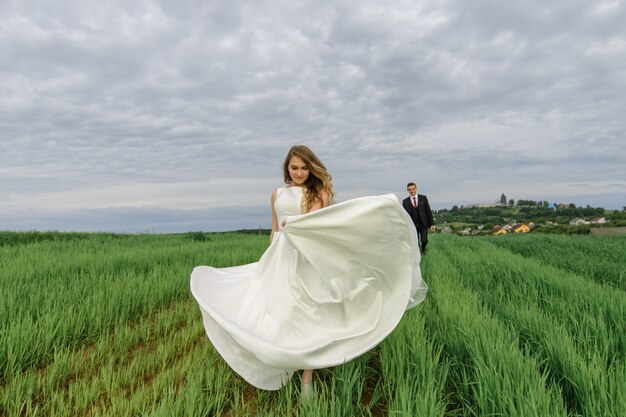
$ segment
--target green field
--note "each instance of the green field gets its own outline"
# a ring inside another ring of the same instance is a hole
[[[626,416],[626,237],[530,235],[471,237],[434,235],[422,263],[423,276],[431,287],[425,303],[407,312],[397,329],[378,347],[345,365],[314,372],[315,398],[302,403],[299,396],[299,374],[280,391],[270,392],[255,390],[230,370],[206,339],[198,308],[189,292],[189,274],[195,265],[229,266],[257,261],[267,245],[268,237],[239,234],[122,235],[0,232],[0,377],[0,416],[483,416]]]

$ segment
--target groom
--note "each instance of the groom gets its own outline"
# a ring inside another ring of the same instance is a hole
[[[425,253],[428,240],[428,228],[430,228],[432,233],[435,231],[435,227],[431,210],[426,195],[416,194],[416,184],[412,182],[407,184],[407,190],[410,196],[403,200],[403,206],[413,221],[417,230],[418,237],[421,247],[421,254]]]

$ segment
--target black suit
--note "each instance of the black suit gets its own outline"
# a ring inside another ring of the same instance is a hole
[[[427,197],[425,195],[417,194],[417,208],[413,206],[413,198],[409,196],[402,202],[403,206],[413,221],[417,230],[418,238],[421,245],[421,252],[424,253],[428,242],[428,228],[434,225],[434,221]]]

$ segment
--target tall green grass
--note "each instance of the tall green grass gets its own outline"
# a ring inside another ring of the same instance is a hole
[[[429,263],[424,273],[430,273],[432,282],[430,295],[431,313],[426,315],[433,330],[435,341],[442,344],[445,357],[452,363],[450,384],[454,400],[464,416],[500,415],[513,416],[567,416],[563,399],[558,388],[547,383],[548,376],[541,366],[541,362],[520,348],[519,337],[486,309],[477,293],[466,286],[465,282],[471,278],[464,269],[455,267],[452,259],[445,255],[445,247],[443,251],[429,253]],[[455,259],[462,259],[460,253],[455,253]]]
[[[537,234],[533,235],[524,234],[516,236],[512,239],[508,236],[503,236],[496,239],[490,239],[491,243],[528,258],[533,258],[544,264],[549,265],[575,273],[588,279],[590,278],[600,283],[609,285],[626,290],[626,255],[623,236],[584,236],[578,235],[570,236]]]
[[[48,361],[60,347],[76,347],[93,342],[116,325],[144,316],[176,300],[189,297],[188,284],[189,273],[195,265],[207,263],[217,266],[223,266],[252,262],[261,255],[266,237],[231,235],[213,235],[211,241],[199,243],[185,235],[148,235],[128,236],[122,239],[106,235],[93,235],[90,239],[40,241],[0,247],[0,309],[4,314],[0,316],[0,382],[4,382],[8,376]]]
[[[314,398],[301,399],[299,373],[281,390],[271,392],[255,390],[229,368],[206,339],[198,308],[189,292],[189,274],[195,265],[231,266],[257,261],[267,245],[267,236],[193,233],[176,235],[47,234],[0,232],[0,321],[0,416],[329,416],[608,416],[621,415],[626,408],[626,297],[623,282],[626,239],[618,237],[528,235],[476,238],[434,235],[421,267],[430,290],[425,303],[407,312],[397,328],[375,349],[344,365],[314,372]]]
[[[453,263],[463,268],[467,275],[465,285],[477,291],[484,304],[489,310],[508,324],[511,330],[519,335],[522,347],[542,361],[554,385],[559,386],[570,410],[583,415],[618,415],[621,410],[626,410],[626,377],[624,373],[626,360],[626,298],[623,292],[601,285],[592,279],[585,279],[568,271],[547,267],[540,263],[503,250],[493,248],[493,240],[472,242],[454,241],[444,249],[450,254],[454,253]]]

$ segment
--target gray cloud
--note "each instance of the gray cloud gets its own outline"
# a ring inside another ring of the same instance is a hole
[[[436,205],[495,199],[503,192],[528,199],[579,198],[590,204],[621,208],[623,204],[626,152],[623,147],[626,73],[626,7],[622,1],[496,2],[404,1],[319,4],[315,2],[186,2],[182,4],[146,0],[135,2],[67,2],[61,3],[5,2],[0,8],[0,168],[0,214],[16,219],[29,210],[104,210],[139,204],[157,210],[183,210],[168,221],[203,203],[208,214],[238,199],[242,192],[263,206],[272,188],[280,184],[280,165],[288,147],[299,142],[310,145],[328,165],[341,196],[347,198],[368,194],[394,192],[401,196],[407,180],[415,180]]]

